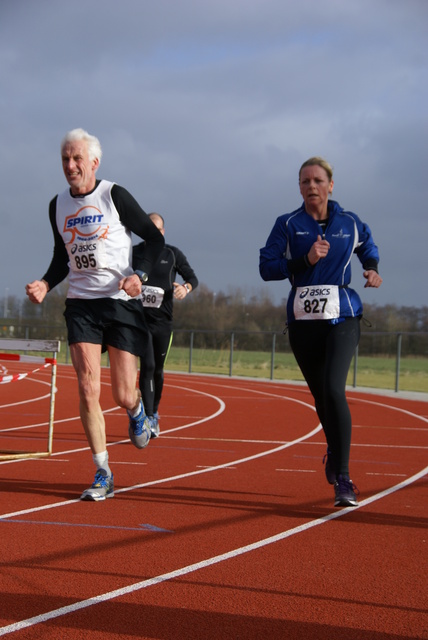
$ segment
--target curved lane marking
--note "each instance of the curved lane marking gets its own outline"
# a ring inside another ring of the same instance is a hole
[[[0,636],[8,634],[95,605],[196,571],[275,543],[352,512],[404,488],[428,474],[428,466],[418,473],[394,486],[361,501],[357,507],[349,507],[335,511],[322,517],[256,542],[158,576],[115,590],[15,623],[0,628]],[[273,449],[224,464],[166,478],[121,489],[116,493],[128,491],[147,486],[151,486],[228,467],[232,464],[239,464],[277,452],[309,438],[321,430],[320,423],[315,429],[297,439],[293,440]],[[0,517],[5,518],[76,503],[81,501],[77,499],[53,504],[4,515]],[[299,403],[315,411],[313,406],[295,399],[256,390],[261,394],[289,400]],[[169,430],[168,433],[185,428],[201,422],[201,420],[175,429]],[[407,414],[426,421],[426,419],[411,412],[403,410]],[[219,415],[224,409],[224,402],[218,411],[213,415]],[[401,409],[388,405],[380,405],[396,410]],[[210,395],[193,389],[189,391]],[[62,452],[55,455],[63,455],[67,452]],[[366,401],[373,404],[380,404],[375,402]],[[218,398],[219,403],[223,402]],[[202,421],[207,421],[208,417]]]
[[[350,512],[354,512],[364,506],[389,495],[405,487],[421,478],[428,473],[427,467],[410,478],[390,488],[362,501],[358,507],[348,507],[301,525],[245,546],[234,549],[230,551],[149,579],[84,600],[0,628],[0,636],[15,632],[89,607],[104,602],[171,580],[237,557],[283,540],[343,516]]]

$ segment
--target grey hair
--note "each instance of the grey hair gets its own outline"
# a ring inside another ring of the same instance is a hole
[[[88,152],[90,160],[98,159],[101,163],[102,152],[101,145],[98,139],[94,136],[90,134],[82,128],[77,128],[70,131],[66,134],[61,142],[61,152],[62,154],[65,145],[70,142],[84,140],[87,144]]]

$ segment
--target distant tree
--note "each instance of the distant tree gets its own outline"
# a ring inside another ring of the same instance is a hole
[[[285,327],[286,317],[285,300],[278,304],[274,303],[270,294],[262,290],[257,293],[249,294],[241,288],[229,288],[227,292],[221,291],[214,292],[202,283],[184,301],[174,304],[174,331],[182,331],[243,332],[261,332],[280,333]],[[48,326],[66,327],[63,315],[67,290],[67,280],[50,291],[41,305],[36,305],[30,302],[27,297],[19,298],[15,296],[0,299],[0,321],[3,325],[31,324],[33,326]],[[362,330],[366,332],[388,332],[392,333],[407,332],[428,332],[428,306],[420,307],[400,307],[393,305],[378,306],[366,304],[364,310],[364,318],[368,321],[368,325],[362,324]]]
[[[41,305],[31,303],[26,296],[20,299],[10,298],[7,303],[8,307],[7,317],[2,319],[2,335],[10,337],[40,338],[42,339],[54,337],[63,338],[66,332],[64,315],[65,301],[67,289],[67,283],[65,281],[50,291]],[[55,327],[55,332],[50,328]]]

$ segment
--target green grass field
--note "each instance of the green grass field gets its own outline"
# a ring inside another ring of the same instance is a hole
[[[395,358],[377,356],[373,357],[365,357],[359,356],[357,363],[356,386],[395,390],[396,382],[396,362]],[[265,352],[247,351],[234,352],[232,368],[232,375],[271,379],[271,355]],[[415,391],[428,393],[428,358],[401,358],[399,381],[399,391]],[[205,373],[230,375],[230,354],[229,350],[194,349],[192,353],[192,363],[191,372],[196,373]],[[273,374],[273,380],[304,380],[302,376],[293,355],[279,353],[275,355]],[[189,372],[189,349],[172,346],[166,365],[166,370]],[[354,384],[354,360],[349,371],[348,382],[349,386]]]
[[[358,356],[355,386],[392,390],[396,390],[396,358],[384,356]],[[271,379],[271,353],[259,351],[238,351],[234,352],[231,375],[236,376]],[[423,357],[401,357],[398,390],[428,393],[428,359]],[[192,361],[191,372],[230,376],[230,352],[228,348],[222,349],[208,349],[194,348],[192,352]],[[292,354],[288,353],[276,353],[273,368],[273,380],[292,380],[303,381],[303,377]],[[185,347],[176,347],[172,345],[165,367],[166,371],[189,372],[189,349]],[[65,343],[57,357],[58,363],[72,363]],[[352,386],[354,382],[354,360],[350,368],[347,383]],[[108,357],[106,353],[102,355],[102,366],[108,366]]]

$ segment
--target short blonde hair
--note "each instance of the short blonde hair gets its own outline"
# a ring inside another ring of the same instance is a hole
[[[319,156],[315,156],[310,158],[303,163],[299,171],[299,180],[300,182],[301,173],[304,168],[308,166],[312,166],[317,165],[323,168],[326,172],[330,182],[333,178],[333,168],[328,161],[323,158]]]

